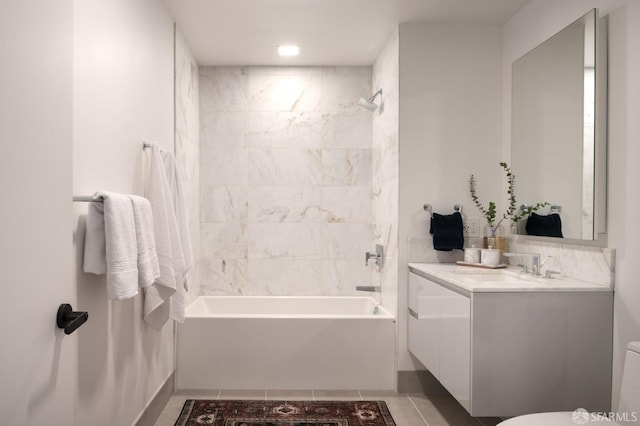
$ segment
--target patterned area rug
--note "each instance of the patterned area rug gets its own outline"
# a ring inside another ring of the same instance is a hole
[[[253,400],[190,400],[186,401],[175,426],[198,426],[202,425],[225,426],[384,426],[392,426],[396,425],[384,401],[275,401]]]

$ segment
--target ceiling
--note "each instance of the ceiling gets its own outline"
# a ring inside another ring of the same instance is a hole
[[[370,65],[375,61],[385,42],[399,23],[413,22],[450,23],[503,24],[529,0],[164,0],[197,61],[201,65]],[[279,58],[276,51],[280,44],[296,44],[300,46],[300,56],[293,58]]]

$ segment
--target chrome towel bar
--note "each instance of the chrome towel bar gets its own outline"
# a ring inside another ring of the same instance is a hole
[[[101,203],[104,201],[102,197],[98,196],[74,196],[73,198],[73,202],[97,202]]]
[[[423,209],[427,212],[428,212],[431,217],[433,217],[433,212],[432,205],[427,203],[426,202],[423,206]],[[463,213],[462,212],[463,208],[461,204],[455,204],[454,207],[453,206],[455,212]]]
[[[73,202],[98,202],[102,203],[104,201],[102,197],[96,196],[73,196]],[[151,143],[149,142],[144,141],[143,140],[142,145],[143,150],[147,150],[146,149],[151,147]]]

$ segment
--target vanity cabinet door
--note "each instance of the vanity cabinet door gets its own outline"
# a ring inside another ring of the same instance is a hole
[[[409,273],[409,333],[408,348],[418,359],[468,411],[470,406],[470,367],[471,363],[470,332],[470,299],[429,280],[412,273]]]
[[[439,349],[438,345],[439,337],[439,326],[438,324],[440,315],[439,298],[441,294],[442,287],[434,283],[414,274],[410,274],[409,295],[409,331],[408,348],[429,371],[436,377],[439,370]]]
[[[470,410],[470,384],[471,378],[470,373],[471,359],[470,314],[471,310],[470,299],[452,291],[441,287],[443,291],[440,301],[440,381],[465,409]]]

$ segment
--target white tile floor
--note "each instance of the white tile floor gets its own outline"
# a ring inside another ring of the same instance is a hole
[[[496,418],[473,418],[449,394],[427,395],[415,393],[403,394],[387,391],[292,391],[270,391],[229,390],[199,391],[178,391],[170,400],[156,423],[156,426],[173,426],[179,415],[186,399],[253,399],[276,400],[381,400],[385,401],[395,421],[398,426],[465,426],[469,425],[478,426],[495,426],[500,420]]]

